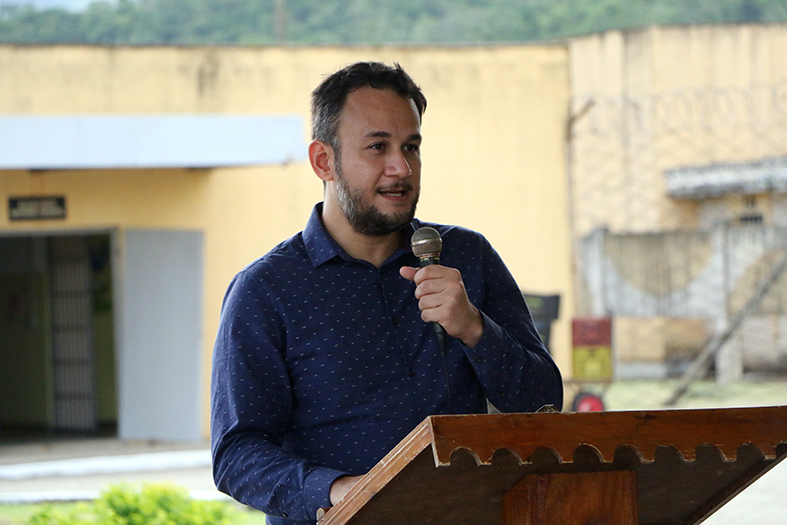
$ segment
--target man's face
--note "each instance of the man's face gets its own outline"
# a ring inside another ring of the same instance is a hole
[[[354,230],[364,235],[381,236],[397,231],[410,222],[414,216],[420,190],[420,118],[412,100],[403,98],[391,90],[366,87],[349,93],[338,127],[339,148],[335,153],[335,194],[344,215]]]

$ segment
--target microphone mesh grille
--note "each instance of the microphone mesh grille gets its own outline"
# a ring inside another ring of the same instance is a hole
[[[440,255],[442,248],[442,241],[439,233],[434,228],[428,227],[421,227],[413,235],[411,239],[411,244],[414,255],[419,258],[426,257],[436,257]]]

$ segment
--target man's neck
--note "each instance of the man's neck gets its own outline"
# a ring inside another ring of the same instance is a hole
[[[330,236],[353,258],[369,262],[379,268],[401,245],[403,241],[403,235],[400,230],[383,236],[375,236],[365,235],[355,231],[340,211],[329,207],[324,207],[322,213],[322,222]]]

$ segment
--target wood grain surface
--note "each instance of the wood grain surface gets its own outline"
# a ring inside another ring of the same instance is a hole
[[[477,525],[505,523],[502,502],[507,494],[529,476],[617,472],[627,471],[636,481],[637,523],[651,525],[692,524],[701,521],[787,456],[787,407],[760,407],[756,408],[579,413],[502,414],[428,417],[379,463],[338,505],[320,517],[319,525],[374,525],[382,523]],[[545,503],[554,508],[554,498]],[[596,491],[604,490],[600,481]]]

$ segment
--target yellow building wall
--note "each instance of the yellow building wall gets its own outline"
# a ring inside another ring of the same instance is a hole
[[[292,114],[304,117],[304,148],[310,137],[309,105],[311,91],[325,75],[357,60],[399,61],[423,89],[429,102],[423,125],[423,184],[418,216],[425,220],[457,224],[482,231],[502,255],[523,291],[561,294],[561,320],[553,327],[552,346],[560,367],[568,374],[570,326],[572,310],[563,138],[569,93],[567,48],[560,46],[463,47],[451,48],[209,48],[38,46],[0,46],[0,114]],[[0,199],[6,203],[9,196],[65,194],[69,213],[66,221],[9,222],[6,214],[0,215],[0,231],[150,228],[197,229],[205,233],[204,334],[204,429],[207,436],[210,361],[222,297],[231,278],[241,268],[302,228],[315,202],[321,201],[322,185],[305,161],[285,165],[195,170],[184,169],[29,171],[0,171]]]

